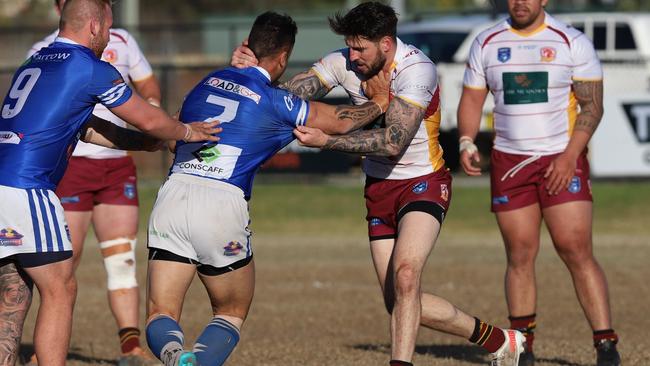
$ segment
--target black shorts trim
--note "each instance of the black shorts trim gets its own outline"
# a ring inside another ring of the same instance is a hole
[[[386,235],[370,236],[369,239],[371,241],[389,239],[396,239],[397,235],[395,234],[388,234]]]
[[[252,256],[245,258],[224,267],[216,267],[211,265],[203,264],[193,259],[184,257],[163,249],[155,248],[149,248],[148,260],[157,260],[170,261],[196,265],[197,266],[197,270],[200,274],[208,276],[217,276],[229,272],[234,271],[245,266],[251,262],[254,256]]]
[[[21,268],[32,268],[63,261],[72,257],[72,250],[67,251],[49,252],[23,253],[15,254],[0,260],[0,266],[10,262]]]
[[[432,201],[414,201],[409,203],[400,210],[397,215],[397,222],[399,222],[403,217],[406,214],[414,211],[427,213],[431,215],[442,225],[445,215],[445,209],[437,203]]]

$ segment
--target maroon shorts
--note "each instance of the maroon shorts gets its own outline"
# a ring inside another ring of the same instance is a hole
[[[138,206],[136,170],[133,160],[130,156],[120,158],[94,159],[82,157],[72,157],[65,173],[56,191],[65,210],[74,211],[91,211],[96,204],[130,205]]]
[[[443,168],[433,173],[423,176],[410,179],[398,180],[383,179],[366,177],[365,194],[369,237],[371,241],[392,238],[396,238],[398,222],[408,212],[417,211],[429,213],[442,223],[448,210],[451,197],[451,176],[447,169]]]
[[[517,171],[515,167],[531,156],[527,155],[509,154],[493,149],[491,157],[491,195],[492,199],[491,208],[492,212],[509,211],[537,203],[543,208],[571,201],[592,201],[589,163],[585,153],[581,154],[577,161],[575,174],[568,189],[563,191],[556,195],[549,195],[546,189],[546,180],[543,175],[550,164],[559,154],[544,156],[527,164]]]

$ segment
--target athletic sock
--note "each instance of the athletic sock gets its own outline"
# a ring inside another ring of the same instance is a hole
[[[398,360],[391,360],[389,364],[391,366],[412,366],[414,365],[410,362]]]
[[[177,322],[169,316],[161,315],[151,321],[146,328],[146,336],[149,347],[154,355],[164,362],[167,359],[173,359],[176,355],[178,353],[183,351],[184,335],[182,330]]]
[[[193,348],[195,354],[200,365],[211,365],[218,366],[223,364],[227,359],[237,344],[240,338],[239,331],[236,326],[224,319],[219,317],[214,317],[212,321],[208,324],[198,338]]]
[[[127,354],[131,352],[134,348],[140,347],[140,340],[139,338],[141,333],[139,329],[134,327],[126,327],[128,328],[123,328],[119,330],[118,334],[120,339],[120,345],[122,354]]]
[[[613,329],[607,329],[606,330],[602,330],[594,331],[593,334],[594,347],[598,346],[601,342],[605,340],[609,340],[613,342],[614,344],[618,343],[618,336]]]
[[[495,352],[505,343],[505,335],[501,328],[499,328],[484,322],[475,317],[475,327],[472,335],[469,339],[469,341],[482,347],[491,353]]]
[[[522,332],[526,339],[526,347],[525,352],[531,353],[533,349],[534,335],[534,331],[536,327],[536,314],[530,314],[532,315],[513,317],[515,316],[509,316],[510,324],[511,329],[515,329]]]

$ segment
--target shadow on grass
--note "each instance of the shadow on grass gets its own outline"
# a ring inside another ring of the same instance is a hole
[[[488,362],[487,352],[481,348],[471,345],[417,345],[415,349],[415,353],[421,355],[428,355],[435,358],[446,358],[474,364],[486,365]],[[390,345],[386,344],[381,345],[375,344],[359,344],[352,347],[357,350],[386,353],[384,354],[390,354]],[[556,358],[537,358],[536,362],[541,363],[563,366],[589,366],[586,364],[575,363],[564,359]]]
[[[109,359],[94,357],[86,355],[79,353],[81,350],[77,348],[71,348],[68,353],[67,360],[72,361],[77,361],[93,365],[117,365],[117,360],[113,359]],[[19,354],[19,360],[21,365],[27,364],[34,353],[34,346],[31,344],[21,344]]]

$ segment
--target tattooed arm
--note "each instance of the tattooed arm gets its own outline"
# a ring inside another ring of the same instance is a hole
[[[320,99],[328,93],[330,89],[324,85],[322,83],[316,74],[310,70],[299,73],[286,82],[280,85],[280,87],[297,95],[305,100],[313,100]]]
[[[31,282],[26,282],[20,274],[13,263],[11,263],[0,266],[0,365],[14,365],[18,357],[18,350],[20,343],[25,318],[30,306],[32,297]]]
[[[565,151],[556,158],[549,166],[546,171],[545,176],[547,180],[546,188],[550,194],[557,194],[561,191],[568,188],[576,170],[577,160],[586,147],[591,137],[599,124],[603,114],[603,83],[601,79],[598,81],[574,81],[574,90],[576,98],[580,106],[580,111],[577,117],[571,137]]]
[[[329,136],[318,130],[304,127],[299,127],[295,132],[296,136],[304,145],[339,151],[368,155],[395,156],[401,153],[414,137],[424,116],[425,110],[409,103],[399,98],[393,98],[388,107],[386,114],[386,127],[367,131],[359,131],[343,136]]]

